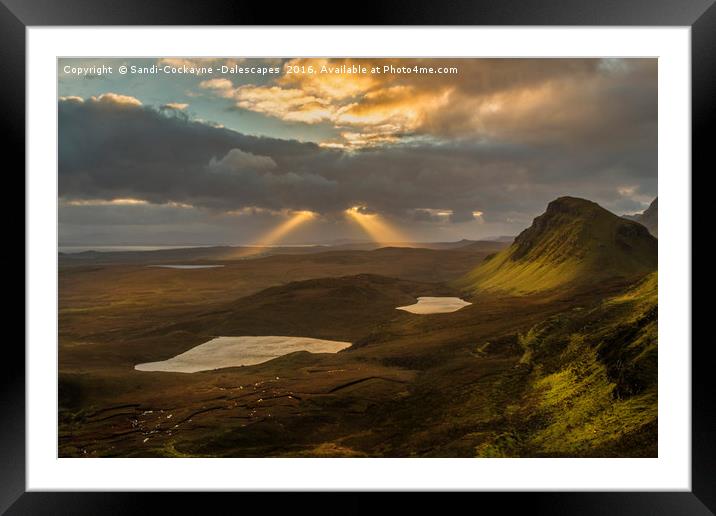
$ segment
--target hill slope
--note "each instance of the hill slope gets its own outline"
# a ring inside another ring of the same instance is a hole
[[[475,448],[477,456],[553,456],[572,457],[581,456],[606,457],[657,456],[657,305],[657,273],[653,272],[621,295],[607,299],[593,309],[565,312],[549,318],[518,337],[524,353],[519,363],[530,371],[521,394],[514,399],[506,424],[499,431],[486,434],[484,441]]]
[[[215,335],[284,335],[354,341],[366,335],[378,324],[404,314],[395,307],[415,303],[417,297],[425,295],[455,295],[454,290],[439,284],[408,281],[370,274],[297,281],[266,289],[252,295],[227,303],[221,308],[175,325],[171,329],[208,333]]]
[[[625,218],[638,222],[646,227],[653,236],[658,237],[658,198],[655,198],[647,209],[643,212],[639,214],[625,216]]]
[[[510,247],[487,259],[459,282],[462,287],[472,291],[499,291],[521,294],[540,292],[558,288],[580,286],[618,279],[635,279],[657,268],[657,242],[644,226],[614,215],[594,202],[572,197],[561,197],[549,203],[546,212],[534,219],[532,226],[521,233]]]

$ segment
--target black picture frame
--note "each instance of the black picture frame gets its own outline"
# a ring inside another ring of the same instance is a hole
[[[8,175],[15,174],[10,202],[2,203],[13,246],[24,239],[24,231],[16,221],[20,203],[24,203],[24,182],[17,173],[25,167],[25,29],[32,26],[135,25],[450,25],[691,26],[692,120],[692,170],[692,177],[715,171],[712,144],[708,130],[714,115],[716,84],[716,9],[713,0],[554,0],[518,0],[433,2],[426,0],[408,2],[366,1],[354,12],[339,13],[338,5],[325,2],[280,4],[215,0],[201,2],[65,0],[0,0],[0,97],[5,158],[14,157],[15,167],[3,166]],[[518,509],[555,514],[668,514],[695,515],[716,513],[716,421],[712,396],[716,389],[711,341],[692,338],[692,486],[691,492],[527,493],[472,493],[469,504],[498,503],[501,512]],[[0,514],[135,514],[151,508],[150,501],[158,500],[164,513],[185,512],[202,502],[186,495],[123,493],[53,493],[25,492],[25,351],[10,339],[4,341],[7,360],[2,376],[0,442]],[[336,503],[322,497],[321,505],[329,509],[339,502],[343,512],[363,512],[377,506],[379,494],[353,494]],[[278,510],[285,497],[274,494],[241,494],[214,495],[246,507],[256,501]],[[291,499],[291,510],[301,509],[304,504],[312,510],[321,510],[307,493]],[[694,235],[705,235],[703,219],[692,213]],[[6,322],[20,320],[20,304],[6,310]],[[2,254],[3,265],[17,267],[17,252]],[[426,508],[424,494],[411,495],[412,503]],[[707,303],[695,305],[692,313],[708,309]],[[709,206],[708,200],[699,204],[694,196],[692,206]]]

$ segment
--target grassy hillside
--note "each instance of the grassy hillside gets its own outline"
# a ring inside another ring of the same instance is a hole
[[[490,257],[458,282],[461,287],[471,291],[500,291],[518,294],[542,292],[567,286],[580,286],[611,280],[629,280],[638,278],[656,269],[657,265],[657,241],[642,225],[621,218],[590,201],[569,197],[562,197],[550,203],[545,213],[535,219],[531,227],[522,232],[510,247]]]
[[[656,271],[622,295],[607,299],[596,308],[584,311],[576,310],[553,316],[518,337],[524,352],[520,363],[530,371],[522,396],[508,409],[506,417],[508,423],[503,431],[489,435],[476,449],[476,455],[484,456],[655,456],[657,452],[656,428],[657,424],[657,275]]]

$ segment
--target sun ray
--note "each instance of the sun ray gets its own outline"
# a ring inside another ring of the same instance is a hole
[[[397,229],[393,227],[382,217],[376,213],[364,213],[364,209],[360,206],[355,206],[346,210],[345,213],[360,226],[367,235],[376,243],[394,246],[400,246],[405,245],[410,240]]]
[[[244,257],[260,253],[265,248],[278,243],[288,234],[304,223],[315,218],[315,213],[308,211],[292,212],[292,216],[252,243],[247,247],[243,249],[239,256]]]

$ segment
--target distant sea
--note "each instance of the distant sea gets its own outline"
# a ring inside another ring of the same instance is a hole
[[[209,245],[157,245],[153,246],[147,245],[123,245],[93,246],[58,246],[58,252],[65,253],[77,253],[89,251],[108,252],[135,251],[149,251],[177,249],[221,247],[228,246],[241,247],[241,244],[211,244]],[[324,246],[327,244],[283,244],[279,245],[272,245],[262,246],[267,248],[282,247],[288,248],[291,247],[305,247]],[[252,244],[245,244],[249,246]]]
[[[127,245],[125,246],[117,245],[111,246],[59,246],[57,251],[64,253],[77,253],[89,251],[111,252],[124,251],[149,251],[174,249],[195,248],[214,247],[214,245],[180,245],[172,246],[160,245],[156,246],[142,245]]]

